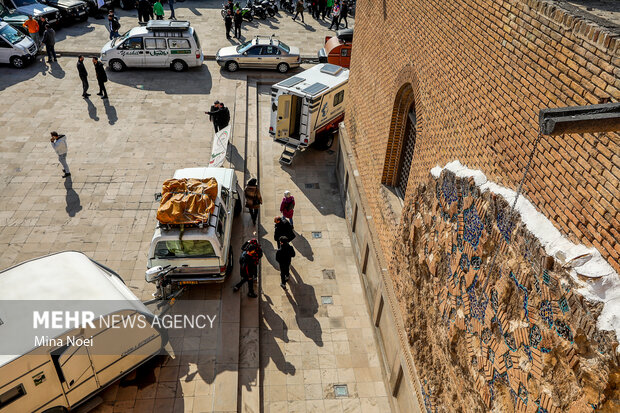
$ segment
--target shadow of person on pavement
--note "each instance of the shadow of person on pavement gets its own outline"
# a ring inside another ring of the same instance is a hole
[[[269,295],[263,294],[261,298],[260,308],[262,312],[260,320],[261,364],[261,372],[263,372],[269,361],[270,358],[280,371],[289,375],[294,376],[296,372],[295,366],[286,360],[281,347],[276,340],[277,337],[285,343],[289,343],[288,332],[288,328],[283,320],[272,308],[273,303]]]
[[[99,117],[97,115],[97,110],[96,106],[92,103],[91,99],[86,98],[84,99],[87,104],[87,106],[89,117],[95,121],[99,121]]]
[[[264,256],[271,265],[275,268],[279,268],[279,267],[275,259],[276,248],[274,247],[273,243],[265,239],[265,235],[267,235],[267,232],[265,228],[261,223],[258,228],[259,238],[263,252]]]
[[[74,217],[78,212],[82,210],[82,207],[80,203],[80,199],[78,194],[72,187],[72,180],[70,176],[65,179],[64,185],[66,190],[66,211],[70,217]]]
[[[314,256],[312,248],[308,241],[301,233],[297,233],[297,235],[291,242],[295,249],[300,252],[302,256],[310,261],[314,261]]]
[[[48,62],[48,66],[50,67],[50,74],[54,77],[59,79],[63,79],[64,78],[66,73],[58,63],[58,62],[53,61],[55,62]]]
[[[109,103],[109,99],[103,99],[103,102],[108,121],[110,125],[114,125],[118,119],[117,113],[115,107]]]
[[[322,329],[319,322],[314,316],[318,313],[319,307],[316,297],[314,287],[304,283],[299,274],[293,266],[290,267],[291,276],[289,280],[290,293],[288,289],[284,292],[295,312],[295,316],[298,326],[305,336],[313,340],[319,347],[323,347],[322,334]]]

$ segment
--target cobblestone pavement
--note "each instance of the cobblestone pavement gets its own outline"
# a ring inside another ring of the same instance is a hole
[[[261,226],[262,242],[267,260],[263,261],[262,272],[261,366],[264,374],[263,387],[264,412],[268,413],[291,412],[390,412],[390,407],[379,361],[379,355],[348,233],[341,201],[338,195],[335,173],[337,154],[333,151],[321,152],[311,149],[295,156],[292,166],[282,166],[278,160],[283,147],[271,141],[268,134],[262,134],[260,147],[261,187],[265,202],[261,212]],[[294,219],[297,236],[292,243],[298,254],[292,261],[290,287],[286,293],[280,286],[279,267],[274,258],[276,246],[273,237],[273,217],[279,214],[280,201],[285,190],[290,190],[296,201]],[[270,98],[268,86],[260,89],[260,130],[268,130]],[[344,397],[336,397],[334,385],[346,385],[349,393]]]
[[[263,20],[256,19],[252,22],[244,22],[242,26],[242,41],[256,35],[269,35],[276,34],[286,43],[300,48],[302,55],[316,57],[317,52],[323,45],[325,36],[334,36],[335,30],[327,30],[331,22],[326,17],[325,21],[314,19],[305,11],[305,24],[298,21],[292,21],[292,15],[284,11],[280,10],[276,16]],[[240,43],[235,39],[227,40],[221,14],[222,0],[202,0],[198,1],[175,2],[175,13],[178,20],[189,20],[197,32],[200,39],[203,52],[207,55],[214,55],[219,48],[233,44]],[[62,52],[87,52],[91,54],[99,54],[102,47],[109,39],[109,35],[105,25],[107,20],[90,17],[87,21],[58,29],[56,50]],[[116,14],[120,16],[121,34],[129,29],[138,25],[137,10],[128,10],[116,9]],[[166,18],[170,15],[168,4],[164,4]],[[349,27],[354,27],[354,18],[348,17]]]

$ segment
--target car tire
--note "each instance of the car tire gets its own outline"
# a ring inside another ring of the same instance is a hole
[[[174,60],[171,65],[172,70],[173,70],[176,72],[182,72],[186,70],[187,70],[188,66],[187,65],[184,61],[180,60]]]
[[[232,272],[234,265],[232,248],[229,247],[228,265],[227,265],[225,273],[228,277]]]
[[[24,68],[25,64],[25,63],[22,57],[18,56],[14,56],[10,58],[10,64],[15,68],[20,69]]]
[[[242,209],[240,199],[236,199],[235,201],[234,208],[234,217],[238,217],[241,213]]]
[[[286,63],[279,63],[277,67],[278,72],[283,73],[284,73],[288,72],[289,68],[289,65]]]
[[[109,62],[109,66],[113,72],[121,72],[125,70],[126,70],[126,66],[122,60],[116,59],[114,59]]]
[[[237,62],[235,61],[228,61],[225,66],[227,71],[230,72],[234,72],[238,70],[239,68],[239,66]]]

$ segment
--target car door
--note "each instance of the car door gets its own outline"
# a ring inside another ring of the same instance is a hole
[[[256,46],[251,47],[244,53],[244,57],[240,61],[240,67],[253,68],[261,67],[262,57],[261,55],[263,46],[256,45]]]
[[[123,42],[118,48],[119,55],[120,55],[123,62],[129,67],[144,67],[145,63],[143,41],[143,37],[130,37]]]
[[[13,48],[8,42],[3,39],[5,38],[0,37],[0,63],[10,63],[10,58],[12,54]]]
[[[167,67],[170,65],[169,56],[169,51],[167,47],[167,43],[165,38],[144,38],[144,44],[145,66],[152,67]]]
[[[262,52],[262,56],[263,60],[262,63],[262,67],[276,68],[280,61],[281,57],[281,53],[279,48],[275,46],[270,45],[268,46],[263,46]]]

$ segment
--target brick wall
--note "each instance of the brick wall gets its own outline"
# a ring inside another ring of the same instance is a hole
[[[470,168],[481,169],[492,181],[516,189],[538,131],[538,113],[541,108],[594,104],[605,98],[620,102],[620,36],[562,9],[554,2],[538,0],[410,0],[397,2],[385,0],[358,0],[347,110],[346,127],[353,144],[365,195],[380,233],[379,240],[388,261],[399,216],[389,207],[381,181],[395,97],[402,84],[412,82],[418,122],[418,135],[405,203],[411,203],[412,189],[425,180],[433,166],[457,159]],[[620,135],[609,133],[543,137],[524,186],[524,193],[569,239],[597,248],[614,268],[620,272]]]

